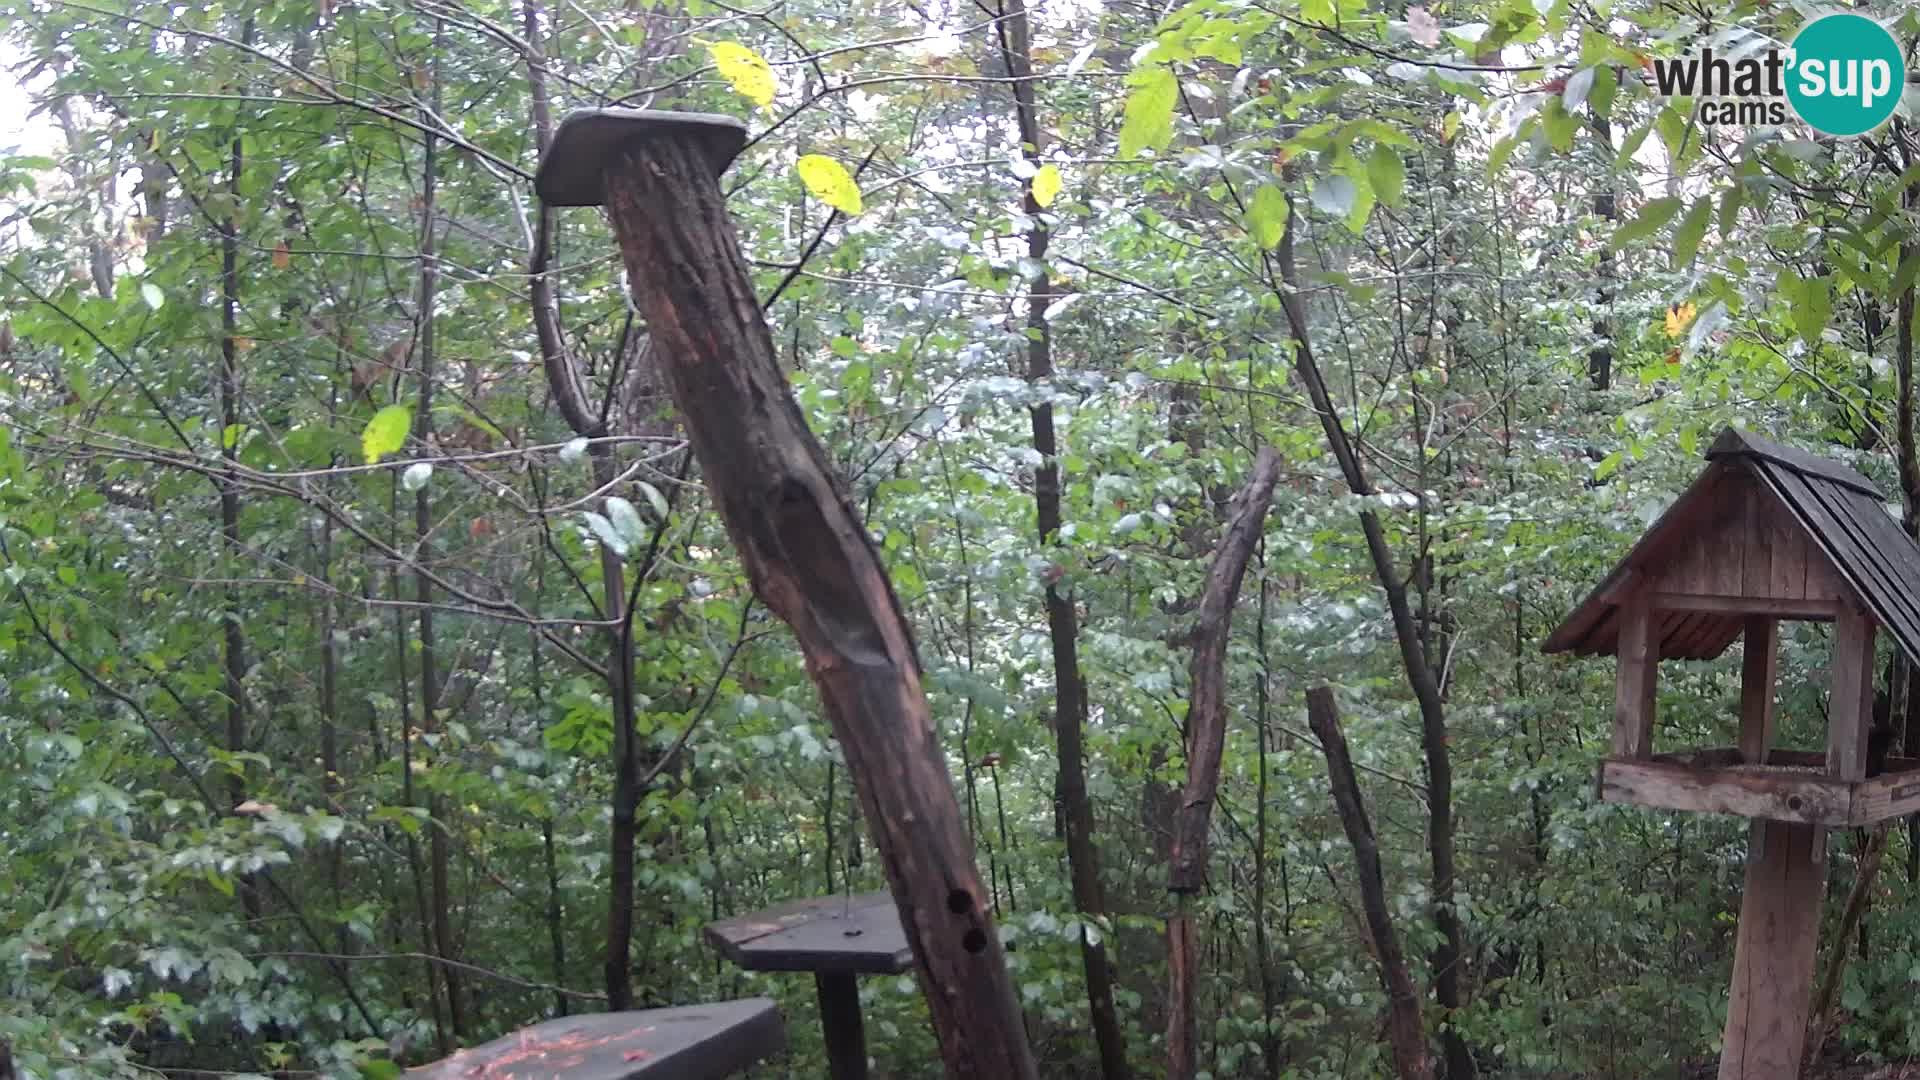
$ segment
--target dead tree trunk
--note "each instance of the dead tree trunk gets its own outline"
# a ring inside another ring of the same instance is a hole
[[[1375,950],[1382,984],[1389,998],[1388,1035],[1398,1074],[1404,1080],[1432,1080],[1434,1073],[1420,1018],[1420,1002],[1387,907],[1377,842],[1368,817],[1346,742],[1340,728],[1337,707],[1331,689],[1322,685],[1308,692],[1309,723],[1325,755],[1334,802],[1355,855],[1364,916]]]
[[[757,594],[794,632],[843,750],[898,907],[950,1077],[1035,1078],[1019,1010],[948,770],[933,729],[911,633],[880,559],[789,392],[715,176],[741,138],[739,126],[728,121],[612,111],[579,115],[563,125],[542,169],[542,197],[563,202],[607,202],[636,301],[648,323],[665,378],[707,484]],[[591,177],[586,188],[569,190],[564,174]]]
[[[1176,910],[1167,923],[1169,981],[1167,1053],[1169,1080],[1188,1080],[1197,1069],[1196,1010],[1197,988],[1196,939],[1189,908],[1192,896],[1203,888],[1208,857],[1208,835],[1225,740],[1226,716],[1225,658],[1234,607],[1246,569],[1262,531],[1278,477],[1279,457],[1271,447],[1263,447],[1256,456],[1251,477],[1240,495],[1210,567],[1194,626],[1186,732],[1187,778],[1174,816],[1169,888],[1176,896]]]

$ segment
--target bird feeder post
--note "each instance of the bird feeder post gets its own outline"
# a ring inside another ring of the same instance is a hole
[[[1750,825],[1750,845],[1736,939],[1734,965],[1718,1080],[1791,1080],[1799,1076],[1804,1050],[1825,877],[1824,826],[1757,820]]]
[[[792,396],[745,263],[717,178],[745,142],[745,126],[728,117],[609,109],[577,112],[564,119],[539,169],[535,187],[550,206],[606,205],[639,311],[709,492],[759,598],[792,629],[839,743],[882,860],[950,1077],[1034,1078],[1036,1074],[1020,1011],[942,751],[935,735],[911,633],[877,553]]]

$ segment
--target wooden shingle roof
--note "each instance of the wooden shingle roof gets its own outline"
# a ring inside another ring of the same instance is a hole
[[[1920,548],[1889,513],[1883,496],[1865,477],[1839,463],[1729,428],[1708,449],[1709,468],[1637,542],[1627,556],[1543,644],[1543,651],[1611,655],[1617,650],[1619,600],[1706,530],[1737,514],[1803,535],[1784,538],[1805,547],[1825,567],[1911,659],[1920,664]],[[1678,602],[1657,615],[1661,657],[1707,658],[1721,654],[1741,633],[1745,616],[1740,612]],[[1763,595],[1751,587],[1738,588],[1741,576],[1737,565],[1731,573],[1734,595]],[[1741,501],[1764,506],[1729,505],[1725,493],[1738,490]]]

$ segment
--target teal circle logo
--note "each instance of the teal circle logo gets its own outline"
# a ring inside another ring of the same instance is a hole
[[[1787,62],[1786,89],[1789,102],[1800,119],[1819,132],[1842,137],[1857,136],[1872,131],[1888,120],[1899,102],[1906,83],[1906,68],[1901,48],[1891,33],[1877,21],[1858,14],[1839,13],[1822,16],[1804,25],[1793,40]]]

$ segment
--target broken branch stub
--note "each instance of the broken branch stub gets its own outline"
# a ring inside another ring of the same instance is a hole
[[[734,120],[672,115],[610,116],[603,110],[563,122],[536,184],[567,198],[605,196],[635,300],[645,318],[668,386],[716,504],[758,596],[793,630],[843,751],[888,877],[950,1077],[1036,1078],[1016,999],[941,749],[936,741],[911,634],[881,562],[789,390],[716,180],[743,133]]]

